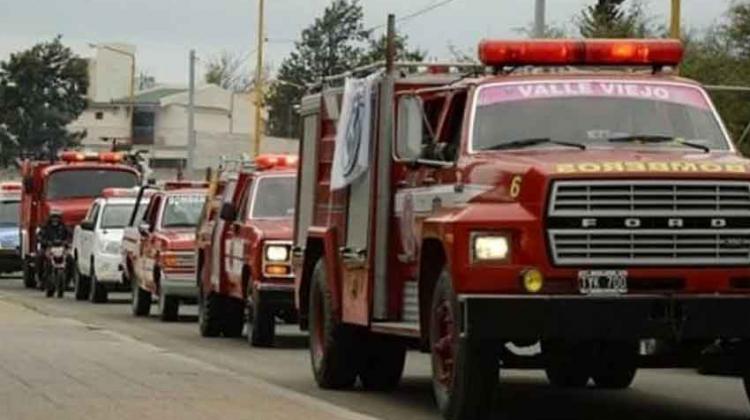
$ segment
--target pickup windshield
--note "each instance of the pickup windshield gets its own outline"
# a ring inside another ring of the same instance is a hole
[[[0,226],[19,226],[19,217],[20,201],[0,201]]]
[[[712,150],[729,150],[729,143],[705,95],[697,88],[685,85],[650,83],[626,83],[605,81],[561,82],[493,85],[482,88],[478,95],[475,115],[472,144],[475,151],[522,149],[512,145],[524,139],[549,139],[533,147],[558,147],[564,142],[591,147],[622,147],[667,148],[681,147],[680,140]],[[638,141],[641,137],[647,139],[659,138],[676,139],[672,142]],[[632,142],[613,142],[611,139],[634,138]]]
[[[193,195],[181,195],[169,197],[163,214],[162,225],[163,228],[187,228],[196,227],[201,215],[205,200],[205,195],[199,194]]]
[[[128,224],[134,208],[134,204],[108,204],[104,209],[102,214],[101,229],[124,229]],[[142,204],[139,209],[139,213],[145,208],[145,204]]]
[[[93,169],[78,169],[74,170],[63,170],[52,173],[47,180],[46,197],[48,200],[93,197],[100,195],[102,191],[107,188],[131,188],[137,185],[138,180],[136,175],[130,172],[119,170]]]
[[[257,186],[252,206],[252,217],[257,219],[280,218],[289,218],[294,215],[295,207],[296,185],[296,178],[289,176],[285,177],[277,176],[271,177],[261,178]]]

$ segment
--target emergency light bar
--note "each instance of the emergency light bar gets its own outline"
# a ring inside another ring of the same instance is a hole
[[[122,162],[124,156],[120,153],[108,152],[101,153],[91,152],[66,151],[60,153],[59,157],[62,161],[71,163],[73,162],[96,161],[106,163],[117,163]]]
[[[137,197],[139,190],[138,186],[134,188],[106,188],[102,190],[101,197],[106,198],[133,198]],[[144,194],[149,192],[150,191],[145,191]]]
[[[20,182],[2,182],[4,183],[0,183],[0,192],[16,192],[20,193],[22,191],[22,187]]]
[[[479,58],[483,64],[494,67],[515,66],[562,66],[575,65],[608,66],[676,66],[682,61],[684,50],[680,40],[658,39],[597,39],[592,40],[483,40],[479,46]]]
[[[285,168],[295,168],[298,164],[298,157],[294,155],[277,155],[270,154],[266,155],[259,155],[255,160],[256,168],[263,170],[278,168],[278,169]]]

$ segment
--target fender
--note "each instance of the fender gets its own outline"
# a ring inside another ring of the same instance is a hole
[[[314,268],[319,258],[325,258],[326,274],[327,283],[333,299],[332,303],[334,315],[339,319],[341,318],[341,274],[338,250],[338,241],[335,227],[310,227],[308,231],[305,250],[301,268],[298,272],[299,279],[295,296],[296,305],[299,312],[300,326],[303,330],[307,330],[307,317],[310,285]]]

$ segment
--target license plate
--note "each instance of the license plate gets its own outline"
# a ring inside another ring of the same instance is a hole
[[[620,295],[628,293],[628,271],[606,270],[593,270],[591,271],[580,271],[578,276],[580,292],[585,295],[594,295],[598,296],[605,295]]]

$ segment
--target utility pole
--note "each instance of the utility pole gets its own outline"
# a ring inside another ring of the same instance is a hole
[[[671,17],[670,34],[672,38],[677,39],[681,39],[681,0],[671,0]]]
[[[261,147],[263,132],[264,85],[263,74],[265,37],[264,0],[259,0],[258,32],[257,37],[258,44],[257,47],[257,57],[255,83],[255,120],[254,149],[254,156],[258,156],[261,151]]]
[[[396,52],[396,18],[395,14],[389,14],[387,22],[386,54],[386,70],[387,74],[391,75],[395,72]]]
[[[188,132],[187,143],[187,165],[188,173],[191,175],[195,167],[196,134],[195,129],[195,71],[196,57],[195,50],[191,50],[189,58],[189,82],[188,105],[187,114],[188,112],[188,121],[187,128]]]
[[[534,37],[539,38],[544,38],[546,31],[546,0],[536,0],[535,10],[534,33]]]

